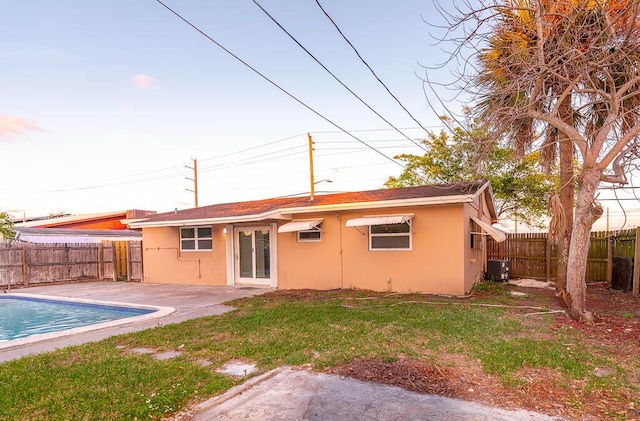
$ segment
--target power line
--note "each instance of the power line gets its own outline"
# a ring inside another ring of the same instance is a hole
[[[368,132],[387,131],[391,131],[396,129],[384,128],[377,128],[375,129],[362,129],[350,130],[350,132]],[[312,131],[311,134],[322,134],[337,133],[341,133],[341,131],[331,130],[325,131]],[[410,130],[423,129],[422,127],[402,127],[401,130]],[[434,129],[442,128],[442,125],[436,125],[432,126],[425,126],[429,128]]]
[[[85,185],[79,184],[73,185],[50,189],[42,189],[26,191],[23,190],[19,192],[1,191],[0,193],[8,194],[9,193],[51,193],[80,190],[89,190],[91,189],[139,183],[155,180],[159,178],[150,178],[146,177],[138,180],[130,180],[138,176],[139,176],[179,169],[183,169],[183,165],[167,167],[161,169],[153,170],[134,174],[115,177],[107,179],[97,180],[93,183],[99,183],[101,184]],[[168,174],[158,179],[165,179],[179,176],[179,174]],[[127,180],[122,182],[112,183],[106,183],[110,181],[116,181],[119,180]]]
[[[75,191],[95,190],[99,189],[174,179],[178,180],[184,178],[184,164],[167,167],[95,181],[94,184],[84,185],[80,184],[55,188],[15,192],[7,191],[0,191],[6,194],[13,193],[32,194],[36,193],[45,194]],[[200,166],[199,173],[204,173],[263,162],[279,162],[287,160],[282,158],[304,154],[307,148],[304,144],[291,147],[228,162],[219,163],[212,166]],[[253,151],[302,136],[306,136],[307,132],[258,145],[217,156],[198,160],[200,163],[239,154],[244,152]],[[323,148],[319,148],[320,156],[338,155],[345,154],[347,150],[365,151],[365,148]],[[387,140],[370,140],[371,143],[380,142],[405,142],[405,139],[391,139]],[[330,150],[345,150],[344,153],[325,154],[321,152]],[[297,152],[276,156],[265,159],[259,159],[265,157],[295,150],[300,150]],[[321,144],[345,143],[345,141],[320,141],[315,142]],[[149,177],[150,175],[168,171],[172,171],[172,173],[154,177]],[[379,129],[363,129],[359,131],[375,131]],[[380,146],[379,149],[392,148],[389,146]],[[148,176],[140,179],[134,179],[142,176]],[[337,133],[344,133],[341,131],[333,131]],[[346,142],[356,142],[351,139]],[[117,181],[109,183],[109,181]]]
[[[332,125],[358,141],[386,159],[404,168],[403,164],[386,155],[349,132],[301,100],[252,66],[203,31],[181,15],[168,6],[160,0],[156,0],[156,2],[163,6],[169,11],[196,31],[248,68],[295,101]]]
[[[339,140],[335,141],[331,140],[314,140],[314,144],[337,144],[354,143],[354,141],[350,140]],[[406,139],[377,139],[371,140],[372,139],[368,140],[369,143],[390,142],[406,142]]]
[[[266,160],[262,159],[258,159],[251,161],[242,160],[230,163],[220,165],[215,167],[211,167],[199,172],[204,173],[214,171],[227,169],[232,167],[235,168],[242,166],[258,163],[265,162],[274,162],[292,160],[290,159],[281,159],[294,156],[306,155],[306,151],[299,151],[270,158]]]
[[[249,160],[259,158],[263,158],[271,155],[275,155],[287,152],[298,150],[302,150],[306,151],[307,145],[299,145],[295,146],[270,152],[238,159],[234,161],[228,161],[220,163],[215,164],[210,166],[205,169],[201,167],[201,171],[203,172],[220,167],[226,167],[233,164],[238,163],[243,163]],[[268,161],[273,158],[262,159],[261,161]],[[252,150],[251,148],[243,150],[243,152],[247,151]],[[227,155],[232,155],[232,153]]]
[[[138,184],[159,181],[183,176],[183,174],[168,174],[164,176],[155,178],[148,178],[137,180],[130,180],[114,183],[103,184],[73,187],[68,187],[36,190],[26,191],[24,190],[12,192],[3,192],[1,193],[22,194],[28,194],[39,193],[43,194],[48,193],[58,193],[70,191],[74,191],[93,190],[128,185]],[[184,168],[184,166],[180,166],[180,168]]]
[[[409,111],[402,103],[390,90],[371,67],[364,59],[356,48],[351,42],[345,35],[333,19],[323,7],[319,1],[320,0],[315,0],[318,6],[333,25],[342,37],[348,44],[353,50],[358,57],[362,62],[369,70],[372,74],[378,81],[395,100],[406,113],[426,132],[427,130]]]
[[[342,86],[377,116],[385,122],[399,133],[418,147],[424,150],[427,150],[421,144],[410,138],[372,107],[351,89],[306,48],[289,32],[266,10],[255,0],[251,1],[265,14],[286,34],[304,51],[318,64]]]
[[[253,150],[268,146],[279,143],[299,137],[305,136],[306,138],[307,132],[277,140],[260,145],[232,152],[217,156],[201,159],[200,162],[208,161],[210,160],[217,159]],[[338,131],[341,133],[343,131]]]

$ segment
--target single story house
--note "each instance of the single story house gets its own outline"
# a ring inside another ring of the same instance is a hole
[[[492,191],[488,181],[320,195],[313,197],[292,197],[213,205],[154,215],[129,223],[130,228],[142,229],[144,254],[144,281],[151,283],[226,285],[258,285],[284,289],[322,289],[353,288],[403,292],[411,291],[460,295],[467,293],[486,271],[486,234],[501,242],[507,236],[490,225],[497,221]]]

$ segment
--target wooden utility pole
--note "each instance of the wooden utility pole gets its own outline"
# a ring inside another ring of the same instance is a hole
[[[313,167],[313,144],[312,137],[310,133],[308,133],[308,141],[309,157],[310,179],[310,200],[312,201],[314,200],[315,190],[314,174]]]
[[[198,206],[198,176],[197,163],[197,159],[193,158],[192,157],[193,167],[187,166],[186,167],[193,170],[193,178],[189,177],[186,177],[186,179],[193,181],[194,187],[193,189],[185,189],[194,193],[194,202],[196,209]]]

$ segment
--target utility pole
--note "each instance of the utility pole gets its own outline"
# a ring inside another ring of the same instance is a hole
[[[194,186],[193,190],[188,188],[184,190],[190,191],[194,193],[194,201],[196,209],[198,206],[198,182],[197,159],[193,158],[191,158],[193,163],[193,167],[187,166],[185,167],[193,170],[193,178],[189,177],[184,177],[187,179],[193,181]]]
[[[315,191],[314,173],[313,166],[313,144],[312,137],[310,133],[308,133],[308,139],[309,157],[310,179],[310,201],[314,201]]]

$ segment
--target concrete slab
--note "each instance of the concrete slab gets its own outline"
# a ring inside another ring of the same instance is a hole
[[[154,356],[157,360],[166,360],[178,357],[178,356],[182,355],[182,351],[167,351],[165,352],[159,353]]]
[[[476,403],[407,391],[398,387],[364,382],[344,377],[282,367],[260,376],[230,390],[226,393],[201,404],[184,413],[177,415],[174,420],[190,421],[247,420],[273,421],[280,420],[317,420],[362,421],[401,420],[513,421],[543,421],[562,420],[534,412],[522,410],[511,411],[489,407]]]
[[[137,322],[44,341],[0,350],[0,362],[6,361],[28,355],[54,350],[58,348],[100,340],[115,335],[132,332],[173,323],[177,323],[194,318],[222,314],[234,309],[222,303],[235,299],[262,294],[272,290],[268,288],[233,286],[213,286],[175,285],[117,282],[88,282],[59,285],[53,285],[14,289],[17,292],[73,298],[79,298],[135,304],[173,307],[177,311],[165,317],[141,322]]]
[[[235,377],[244,377],[252,374],[256,372],[257,368],[255,363],[249,363],[242,361],[230,361],[217,370],[215,370],[219,373]]]
[[[135,348],[131,349],[132,354],[133,353],[142,354],[144,355],[153,354],[156,352],[152,349],[146,348]]]

